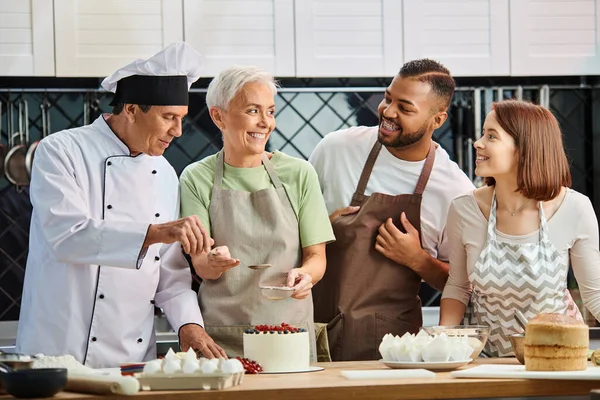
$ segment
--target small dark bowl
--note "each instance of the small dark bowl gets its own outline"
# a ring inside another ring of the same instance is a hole
[[[38,398],[51,397],[58,393],[66,386],[67,380],[67,369],[63,368],[46,368],[44,369],[27,369],[4,373],[0,373],[0,380],[5,391],[11,395],[18,398]]]

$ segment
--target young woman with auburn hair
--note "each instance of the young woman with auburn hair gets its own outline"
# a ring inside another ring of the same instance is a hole
[[[485,350],[491,356],[508,356],[513,355],[508,335],[522,331],[514,320],[514,310],[519,310],[529,319],[540,313],[562,313],[582,318],[567,288],[568,268],[572,266],[585,305],[596,318],[600,318],[600,261],[598,223],[590,199],[571,189],[571,177],[558,122],[549,110],[527,102],[515,100],[505,100],[494,104],[484,123],[482,136],[474,145],[477,153],[475,174],[484,177],[486,185],[454,200],[450,207],[446,229],[450,244],[450,274],[442,296],[440,325],[458,325],[465,316],[465,324],[489,325],[491,331]]]

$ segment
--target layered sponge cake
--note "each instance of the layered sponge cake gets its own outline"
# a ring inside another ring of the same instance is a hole
[[[559,314],[541,314],[530,320],[526,326],[526,333],[524,341],[524,355],[526,370],[531,371],[570,371],[585,370],[587,366],[587,356],[589,344],[589,329],[587,325],[573,317]]]

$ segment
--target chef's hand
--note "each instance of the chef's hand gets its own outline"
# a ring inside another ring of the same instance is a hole
[[[312,280],[312,276],[305,272],[303,272],[301,268],[294,268],[288,272],[287,279],[287,286],[295,289],[291,297],[297,299],[303,299],[309,296],[310,293],[313,286]]]
[[[334,211],[329,217],[331,224],[336,219],[341,216],[353,214],[359,211],[360,207],[361,206],[349,206],[347,207],[341,208]]]
[[[402,212],[400,218],[402,224],[406,231],[406,233],[401,232],[393,223],[391,217],[377,229],[379,233],[376,239],[375,249],[386,257],[399,264],[407,266],[413,270],[416,263],[420,262],[423,251],[420,242],[419,233],[408,220],[404,212]]]
[[[212,339],[201,326],[191,323],[181,327],[179,331],[179,341],[181,350],[185,352],[191,347],[195,352],[201,352],[204,357],[209,358],[227,358],[225,351],[219,346]]]
[[[198,255],[204,252],[209,252],[214,242],[203,225],[200,220],[195,214],[175,221],[161,224],[150,224],[143,246],[144,248],[156,243],[161,243],[170,244],[176,242],[180,242],[185,253],[192,255]]]
[[[208,253],[207,258],[208,264],[211,269],[220,274],[225,272],[232,268],[236,267],[240,264],[240,260],[232,258],[229,250],[227,246],[219,246],[214,248]]]

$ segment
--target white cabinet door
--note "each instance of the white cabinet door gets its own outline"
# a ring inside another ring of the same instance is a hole
[[[235,65],[252,65],[260,67],[278,76],[295,76],[294,27],[294,15],[293,0],[184,0],[184,12],[185,40],[203,55],[205,64],[202,76],[213,76],[223,69]]]
[[[489,76],[510,74],[509,33],[509,7],[508,0],[404,0],[404,57],[406,61],[422,58],[431,58],[443,63],[454,76]]]
[[[600,75],[600,0],[510,0],[511,57],[511,74],[517,76],[534,75]]]
[[[402,0],[296,0],[295,5],[296,27],[296,68],[297,76],[308,77],[349,77],[372,76],[391,76],[397,73],[402,64],[403,58]]]
[[[54,0],[55,11],[56,61],[56,75],[64,77],[75,76],[103,77],[138,58],[147,58],[174,41],[182,40],[183,36],[182,0]]]
[[[0,0],[0,75],[9,76],[54,76],[54,50],[53,9],[52,0]]]

